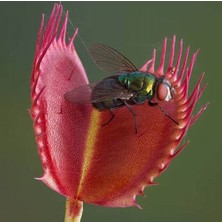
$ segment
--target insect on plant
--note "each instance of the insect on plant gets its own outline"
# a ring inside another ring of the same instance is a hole
[[[138,195],[144,195],[145,188],[156,184],[154,179],[164,172],[174,158],[179,155],[189,142],[181,144],[189,129],[203,113],[208,104],[203,105],[195,115],[193,111],[197,102],[206,88],[206,84],[201,86],[204,75],[203,72],[191,93],[189,85],[199,49],[190,58],[190,47],[184,50],[182,38],[179,43],[178,53],[176,53],[176,35],[172,38],[168,63],[166,59],[167,47],[167,38],[164,38],[159,66],[156,66],[157,57],[155,48],[151,57],[139,70],[120,53],[109,47],[101,44],[93,45],[89,50],[94,61],[102,70],[108,72],[109,76],[96,83],[88,84],[88,77],[80,60],[74,44],[77,34],[78,28],[67,42],[67,32],[68,12],[62,18],[63,10],[62,4],[55,4],[46,26],[43,14],[38,33],[31,77],[31,107],[30,111],[33,122],[33,127],[39,156],[42,163],[43,173],[39,180],[58,193],[67,197],[65,218],[65,222],[80,221],[83,210],[83,203],[94,204],[107,207],[140,207],[136,200]],[[141,131],[140,135],[134,136],[136,132]],[[101,123],[105,123],[106,127],[101,127]],[[130,125],[130,130],[124,130]],[[64,97],[68,101],[64,103]]]
[[[109,124],[115,116],[113,110],[125,106],[133,115],[135,126],[135,132],[138,133],[136,114],[131,106],[145,103],[147,101],[149,106],[158,106],[164,114],[176,124],[179,124],[159,105],[159,101],[170,101],[173,97],[175,93],[175,89],[171,84],[164,76],[158,77],[149,73],[140,71],[124,56],[116,50],[108,46],[100,44],[90,46],[89,51],[93,59],[101,70],[110,74],[114,74],[103,79],[99,82],[95,84],[90,84],[84,85],[67,92],[64,96],[66,100],[78,104],[91,103],[93,107],[100,111],[109,110],[111,117],[103,126]],[[156,100],[154,103],[154,96]]]

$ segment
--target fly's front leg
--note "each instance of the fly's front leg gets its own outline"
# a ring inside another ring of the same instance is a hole
[[[153,102],[152,100],[149,100],[148,103],[150,106],[158,106],[160,109],[164,114],[165,115],[176,124],[179,125],[179,123],[170,116],[164,108],[160,106],[157,102]]]

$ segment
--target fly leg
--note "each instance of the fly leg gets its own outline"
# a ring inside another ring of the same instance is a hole
[[[175,120],[168,114],[166,110],[165,110],[160,106],[158,104],[158,106],[164,114],[176,124],[179,125],[179,123]]]
[[[106,123],[102,124],[102,126],[106,126],[107,125],[112,121],[115,116],[113,112],[112,113],[111,109],[109,109],[109,112],[111,116],[110,118]]]
[[[134,119],[135,131],[136,135],[138,132],[138,126],[137,121],[136,114],[124,100],[124,103],[128,109],[132,114]]]
[[[160,106],[157,102],[153,102],[152,100],[149,100],[148,103],[150,106],[158,106],[160,109],[164,114],[165,115],[170,119],[176,124],[179,125],[179,123],[170,116],[165,109]]]

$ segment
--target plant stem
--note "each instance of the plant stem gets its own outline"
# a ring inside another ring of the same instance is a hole
[[[81,220],[83,209],[83,202],[76,200],[68,198],[67,197],[66,204],[66,209],[64,222],[80,222]]]

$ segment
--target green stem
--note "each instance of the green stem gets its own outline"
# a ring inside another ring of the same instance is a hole
[[[67,198],[66,203],[66,209],[64,222],[80,222],[81,220],[83,209],[83,202],[80,201]]]

